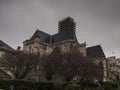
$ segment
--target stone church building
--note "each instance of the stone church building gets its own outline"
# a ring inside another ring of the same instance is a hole
[[[86,56],[86,43],[79,44],[76,36],[76,31],[75,29],[76,25],[73,19],[69,17],[64,19],[60,21],[59,22],[58,31],[59,32],[53,35],[48,34],[39,30],[36,30],[36,31],[33,35],[29,40],[26,40],[23,42],[24,46],[23,44],[23,49],[25,52],[32,53],[39,53],[41,55],[49,54],[55,49],[60,49],[58,50],[62,53],[66,53],[71,51],[69,50],[73,47],[77,47],[84,56]]]
[[[53,52],[53,51],[57,49],[58,50],[63,54],[66,53],[71,52],[72,47],[73,48],[77,48],[83,56],[86,56],[94,59],[96,64],[101,64],[101,67],[102,65],[104,71],[103,72],[104,78],[103,76],[103,81],[106,81],[107,75],[106,62],[106,58],[103,51],[101,46],[99,45],[94,46],[90,47],[86,47],[86,43],[79,43],[76,36],[76,24],[74,20],[70,17],[66,17],[68,18],[65,18],[59,21],[58,26],[58,32],[56,34],[52,35],[49,34],[39,30],[36,30],[36,31],[31,38],[24,41],[23,44],[23,51],[27,53],[34,53],[42,55],[40,56],[48,55]]]

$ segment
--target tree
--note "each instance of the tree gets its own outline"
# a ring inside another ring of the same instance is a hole
[[[59,74],[60,74],[61,68],[62,63],[61,65],[62,62],[61,59],[62,61],[61,56],[61,55],[57,53],[56,54],[54,53],[55,54],[50,54],[50,55],[43,58],[41,62],[42,62],[43,72],[45,76],[46,79],[48,80],[52,80],[54,75]]]
[[[0,58],[0,64],[3,69],[4,67],[4,70],[11,72],[14,77],[14,78],[18,79],[22,79],[26,77],[35,67],[37,62],[37,58],[36,55],[32,54],[27,54],[20,51],[15,51],[13,52],[9,52],[4,55]]]
[[[52,80],[54,75],[58,74],[66,81],[71,81],[74,77],[78,76],[85,79],[93,79],[93,78],[95,75],[96,69],[94,63],[91,59],[85,57],[79,52],[73,49],[72,52],[62,54],[60,53],[53,53],[48,56],[42,60],[43,71],[45,76],[47,80]]]
[[[63,71],[64,78],[65,76],[66,81],[71,81],[74,77],[78,76],[82,79],[84,79],[88,80],[93,79],[93,78],[95,75],[96,70],[94,62],[89,58],[85,57],[80,53],[73,51],[72,53],[68,53],[63,55],[64,62],[62,66],[63,68],[62,72]]]

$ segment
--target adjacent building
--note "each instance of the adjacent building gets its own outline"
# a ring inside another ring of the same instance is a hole
[[[10,52],[15,50],[7,44],[1,40],[0,41],[0,59],[5,53]],[[0,79],[11,79],[12,78],[9,72],[9,71],[4,70],[3,66],[2,68],[0,64]]]
[[[103,50],[101,46],[102,45],[97,45],[95,46],[87,47],[86,50],[87,57],[92,58],[95,62],[95,64],[99,66],[99,70],[101,71],[98,71],[98,75],[97,76],[99,77],[100,81],[108,81],[107,70],[107,65],[106,67],[107,63],[106,58]]]
[[[110,56],[112,57],[108,57],[107,63],[108,69],[108,75],[109,79],[113,81],[117,81],[117,78],[120,77],[120,58],[116,58],[115,56]]]
[[[14,51],[14,49],[1,40],[0,41],[0,57],[5,54],[5,53],[10,51]]]

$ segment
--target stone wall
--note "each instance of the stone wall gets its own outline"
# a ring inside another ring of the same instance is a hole
[[[103,80],[104,82],[108,81],[107,70],[107,65],[106,67],[107,63],[106,65],[106,59],[97,58],[93,59],[96,61],[94,61],[96,65],[99,65],[101,62],[103,66]]]
[[[45,55],[51,53],[53,49],[47,44],[40,42],[39,38],[35,38],[34,40],[24,42],[23,49],[24,52],[29,53],[34,53],[42,55]]]
[[[45,55],[46,54],[47,55],[51,53],[56,47],[60,50],[61,53],[67,53],[72,51],[72,49],[76,49],[80,51],[80,53],[84,55],[85,57],[86,55],[86,43],[80,44],[72,40],[61,41],[61,42],[50,45],[49,45],[45,43],[40,42],[40,39],[38,38],[33,39],[35,40],[24,42],[23,51],[29,53],[39,53],[41,55]]]
[[[86,44],[80,44],[72,40],[66,40],[68,41],[64,41],[57,43],[53,44],[53,48],[54,48],[58,47],[62,54],[63,53],[68,53],[72,51],[73,51],[73,49],[80,51],[80,53],[84,55],[85,57],[86,55]]]

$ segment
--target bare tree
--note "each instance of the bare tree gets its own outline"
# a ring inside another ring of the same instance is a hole
[[[86,79],[90,79],[94,77],[95,75],[96,69],[93,61],[90,59],[86,57],[85,57],[81,54],[77,52],[72,51],[74,52],[70,53],[68,53],[63,55],[64,62],[62,66],[63,68],[62,72],[63,71],[64,78],[65,76],[66,81],[71,81],[74,77],[79,75],[79,77]]]
[[[55,54],[51,54],[48,56],[44,57],[44,59],[42,61],[43,72],[47,80],[52,80],[54,75],[56,74],[60,74],[61,68],[62,63],[61,65],[62,61],[61,63],[61,55],[57,53]]]
[[[15,52],[11,52],[7,53],[4,55],[3,56],[0,60],[1,67],[10,72],[11,72],[14,77],[14,78],[21,79],[22,79],[27,76],[27,74],[31,72],[35,67],[37,62],[37,58],[36,55],[31,54],[27,54],[20,51],[13,51]]]
[[[52,78],[55,74],[59,74],[65,81],[71,81],[74,77],[79,75],[82,78],[87,79],[91,79],[92,77],[92,80],[95,75],[96,69],[94,63],[91,59],[85,57],[79,52],[75,50],[71,50],[73,51],[65,54],[55,53],[51,54],[45,58],[42,62],[44,75],[45,75],[47,80],[52,80]]]

